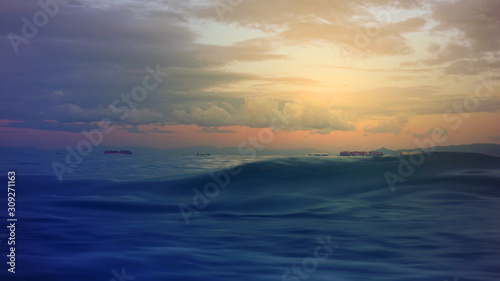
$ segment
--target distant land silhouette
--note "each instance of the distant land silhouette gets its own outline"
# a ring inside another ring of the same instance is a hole
[[[475,153],[479,153],[493,155],[500,155],[500,145],[496,144],[471,144],[469,145],[459,145],[443,146],[439,146],[433,147],[435,152],[460,152]],[[383,152],[385,156],[386,155],[397,155],[401,152],[418,152],[423,150],[419,148],[391,150],[384,147],[376,150],[375,151]]]
[[[110,146],[102,145],[93,148],[92,154],[103,154],[107,150],[129,150],[136,154],[154,154],[177,155],[195,155],[195,153],[217,155],[239,155],[238,148],[232,147],[219,148],[211,146],[194,146],[183,148],[162,149],[130,146]],[[494,155],[500,155],[500,145],[496,144],[471,144],[465,145],[440,146],[434,147],[434,152],[459,152],[480,153]],[[302,148],[300,149],[264,149],[261,151],[257,151],[257,155],[265,156],[270,155],[305,156],[311,153],[328,153],[332,156],[339,155],[340,151],[331,151],[308,148]],[[0,153],[13,153],[30,154],[35,155],[39,153],[50,153],[59,154],[66,153],[66,149],[47,150],[43,150],[31,147],[20,147],[16,148],[8,147],[0,147]],[[375,151],[382,152],[388,156],[394,156],[404,151],[409,152],[417,152],[422,149],[416,148],[393,150],[384,147],[374,150],[367,150],[368,151]],[[366,150],[361,147],[354,147],[350,150]]]

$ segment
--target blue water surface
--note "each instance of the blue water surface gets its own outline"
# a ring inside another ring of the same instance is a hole
[[[401,159],[388,157],[376,158],[305,157],[183,156],[149,155],[90,155],[59,182],[52,169],[53,160],[64,163],[65,154],[29,155],[4,155],[0,172],[5,174],[12,169],[16,171],[16,274],[7,273],[7,242],[2,238],[2,253],[1,280],[183,280],[353,280],[409,281],[478,280],[500,280],[500,157],[462,153],[434,153],[410,173],[400,173]],[[401,177],[392,190],[386,179],[387,172]],[[6,224],[6,212],[2,212],[1,220]],[[1,194],[3,203],[7,194]]]

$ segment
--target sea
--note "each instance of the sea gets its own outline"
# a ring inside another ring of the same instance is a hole
[[[240,281],[276,280],[376,281],[500,281],[500,157],[473,153],[432,153],[399,157],[340,157],[213,155],[163,155],[159,154],[107,155],[94,153],[68,163],[65,153],[42,152],[38,154],[1,152],[0,165],[2,180],[0,230],[0,280],[75,281],[223,280]],[[8,215],[8,171],[15,171],[15,214]],[[67,167],[60,179],[52,168],[56,162]],[[12,264],[12,246],[7,243],[14,240],[14,264]],[[9,227],[16,218],[14,235]]]

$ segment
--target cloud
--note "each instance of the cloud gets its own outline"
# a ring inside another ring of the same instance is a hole
[[[165,130],[161,130],[157,128],[155,128],[148,130],[142,130],[137,126],[125,126],[126,131],[130,133],[138,134],[149,133],[155,133],[168,134],[175,133],[175,131]]]
[[[416,133],[415,133],[412,135],[416,138],[422,139],[429,138],[433,139],[436,136],[434,135],[439,135],[439,139],[448,139],[449,137],[448,130],[442,127],[438,127],[436,128],[432,128],[430,129],[426,132],[422,134]]]
[[[24,123],[24,121],[20,120],[14,120],[4,119],[0,119],[0,127],[7,127],[11,125],[9,124],[20,123]]]
[[[305,85],[313,85],[320,84],[316,80],[299,77],[288,77],[284,76],[280,77],[269,77],[252,74],[224,71],[210,69],[186,68],[170,67],[165,69],[170,73],[168,78],[168,82],[161,85],[161,89],[176,92],[190,92],[206,90],[216,87],[225,87],[229,85],[241,82],[251,82],[266,81],[276,83],[296,84]]]
[[[354,130],[356,122],[369,119],[382,120],[379,125],[365,128],[367,132],[387,132],[400,133],[405,124],[405,118],[415,115],[442,115],[448,110],[453,109],[454,104],[461,104],[465,101],[463,93],[449,94],[441,94],[442,88],[422,85],[411,87],[386,87],[343,94],[335,93],[330,96],[308,95],[297,94],[293,95],[272,93],[274,97],[263,96],[259,97],[244,98],[253,94],[249,92],[236,95],[230,92],[227,96],[220,94],[219,96],[213,95],[202,103],[194,106],[192,101],[173,109],[173,114],[169,117],[169,121],[179,124],[185,124],[209,127],[236,126],[246,126],[259,128],[269,127],[277,112],[285,112],[291,116],[285,130],[292,131],[304,130],[316,133],[328,134],[333,131],[347,131]],[[482,102],[474,112],[498,112],[500,97],[491,96],[487,103]],[[383,120],[392,116],[398,117],[388,120]],[[184,97],[189,100],[190,95]],[[197,95],[195,99],[202,99]],[[401,111],[406,114],[401,116]]]
[[[491,52],[497,52],[500,48],[500,38],[495,35],[500,33],[500,15],[498,12],[500,9],[500,2],[496,0],[484,0],[478,1],[458,0],[456,1],[438,1],[434,2],[433,19],[439,23],[434,30],[437,31],[443,31],[456,30],[460,32],[459,41],[470,44],[470,49],[476,53]]]
[[[264,127],[271,127],[274,122],[277,122],[278,114],[275,112],[282,112],[289,116],[284,129],[288,131],[306,130],[310,130],[317,133],[327,134],[333,131],[349,131],[355,128],[350,115],[334,105],[331,100],[326,99],[320,100],[312,100],[298,98],[292,101],[280,101],[270,98],[249,98],[242,104],[237,107],[224,108],[219,105],[212,105],[204,107],[192,107],[188,110],[174,110],[173,116],[178,124],[193,124],[205,127],[214,127],[231,126],[235,125],[261,128]]]
[[[435,1],[431,2],[433,20],[437,23],[429,34],[449,37],[448,41],[441,46],[437,43],[433,43],[427,48],[432,57],[414,62],[405,62],[400,65],[405,66],[418,66],[422,65],[433,66],[442,66],[444,74],[463,75],[473,75],[488,71],[498,70],[500,60],[498,51],[500,48],[500,38],[494,35],[500,33],[500,14],[497,12],[500,8],[500,2],[495,0],[482,0],[478,1],[459,0],[455,1]]]
[[[275,54],[273,44],[263,39],[245,40],[229,46],[220,46],[198,43],[199,34],[189,25],[189,19],[183,5],[178,7],[172,2],[166,3],[170,9],[160,8],[153,3],[134,4],[129,2],[109,2],[99,4],[87,1],[75,1],[61,8],[60,12],[25,45],[19,45],[20,53],[16,56],[8,39],[0,41],[0,61],[2,61],[0,89],[4,94],[0,106],[0,118],[25,120],[25,127],[56,129],[58,124],[47,125],[36,121],[40,119],[53,119],[59,121],[60,130],[75,130],[63,124],[70,122],[91,122],[106,118],[118,120],[108,106],[123,93],[127,93],[142,82],[146,66],[159,64],[163,70],[171,71],[171,75],[140,104],[123,123],[133,125],[149,124],[161,121],[168,122],[176,101],[196,105],[217,97],[218,93],[213,94],[208,90],[246,81],[284,83],[313,84],[318,82],[300,77],[269,77],[252,74],[232,72],[222,68],[233,62],[251,62],[288,59],[287,55]],[[36,2],[8,2],[0,13],[3,23],[0,27],[2,34],[13,32],[22,35],[22,17],[30,16],[40,8]]]
[[[420,63],[416,62],[415,65],[423,64],[424,65],[431,66],[442,65],[445,74],[462,75],[474,75],[489,71],[500,70],[500,58],[494,54],[491,56],[486,57],[485,54],[475,52],[471,47],[457,44],[458,43],[451,42],[439,51],[436,49],[431,53],[435,53],[434,57],[420,61]],[[431,45],[430,48],[435,45]],[[434,48],[440,48],[438,46]]]
[[[191,107],[191,110],[189,112],[178,110],[173,110],[173,115],[179,123],[189,125],[194,124],[205,127],[213,127],[235,125],[234,119],[232,115],[224,109],[216,105],[212,105],[206,109],[199,107]]]
[[[441,48],[440,44],[434,43],[432,43],[428,46],[427,50],[428,52],[433,54],[438,52]]]
[[[426,65],[439,65],[445,63],[454,61],[458,59],[464,59],[474,57],[471,49],[465,46],[460,45],[455,43],[451,43],[442,48],[438,54],[437,50],[433,53],[437,53],[435,57],[431,59],[424,60],[423,63]]]
[[[444,69],[446,74],[467,75],[474,75],[479,74],[490,71],[500,70],[500,60],[493,61],[484,59],[479,59],[477,60],[459,60],[452,63]]]
[[[416,73],[432,71],[438,69],[436,68],[398,68],[389,69],[375,68],[371,69],[367,68],[361,68],[351,67],[341,66],[321,65],[324,67],[336,69],[349,70],[355,71],[370,72],[375,73],[386,72],[390,73],[391,72],[398,72],[396,73],[405,72]],[[402,61],[401,66],[408,67],[414,67],[419,65],[419,63],[415,62],[403,62]]]
[[[215,127],[205,127],[200,130],[197,130],[197,132],[207,133],[211,134],[212,133],[221,134],[232,133],[236,133],[236,132],[230,129],[231,130],[227,130],[219,129]]]
[[[154,127],[153,132],[158,133],[166,134],[175,133],[175,131],[167,130],[161,130],[157,128],[155,128]]]
[[[395,19],[400,10],[416,8],[422,4],[418,1],[382,1],[374,0],[370,1],[318,0],[303,1],[285,0],[281,1],[247,0],[239,3],[222,17],[218,17],[214,5],[204,1],[200,1],[201,4],[186,8],[193,17],[204,20],[217,21],[261,30],[271,35],[270,37],[278,44],[296,44],[301,45],[316,42],[320,42],[340,46],[349,45],[358,48],[363,45],[361,52],[365,56],[378,55],[398,55],[411,53],[413,50],[403,35],[407,33],[418,31],[425,25],[426,19],[418,17],[411,18],[396,22]],[[375,32],[376,36],[366,36],[371,32]],[[369,41],[368,44],[358,42],[362,41]]]
[[[196,53],[195,57],[211,65],[225,65],[231,62],[240,61],[256,61],[289,59],[288,55],[273,54],[274,48],[271,41],[260,38],[256,39],[251,39],[237,42],[231,46],[220,46],[201,44],[196,45]]]
[[[327,99],[318,99],[298,99],[295,101],[286,103],[284,106],[284,111],[285,113],[293,116],[287,129],[291,131],[296,130],[308,130],[314,133],[327,134],[333,131],[351,131],[355,129],[354,118],[353,114],[347,112],[339,106],[334,104],[333,100]]]
[[[131,108],[129,116],[124,120],[129,124],[140,125],[145,124],[149,124],[156,123],[162,121],[163,117],[164,116],[160,113],[156,112],[155,111],[143,108],[144,109],[132,109]]]
[[[221,126],[269,127],[277,111],[291,114],[285,130],[292,131],[306,130],[318,134],[354,130],[357,122],[364,120],[381,120],[379,124],[364,130],[371,133],[384,132],[400,133],[406,123],[393,117],[404,111],[411,115],[440,114],[465,98],[462,92],[442,95],[443,88],[416,84],[421,74],[441,70],[446,74],[470,75],[500,68],[498,28],[498,1],[437,1],[427,7],[437,24],[432,34],[458,32],[447,41],[429,44],[427,58],[418,61],[402,63],[398,68],[364,68],[356,64],[349,66],[331,66],[336,70],[362,71],[369,75],[388,72],[391,82],[406,80],[414,86],[384,87],[346,92],[321,88],[323,96],[303,86],[323,86],[315,71],[298,72],[294,69],[273,69],[277,60],[284,65],[293,65],[293,52],[285,48],[309,45],[338,48],[347,44],[360,49],[363,57],[405,55],[414,52],[408,34],[422,31],[430,22],[413,11],[423,6],[422,1],[341,0],[281,1],[246,0],[219,19],[213,1],[153,1],[137,4],[132,1],[74,1],[65,7],[26,45],[20,45],[20,55],[15,55],[8,39],[0,41],[1,81],[0,119],[21,120],[21,123],[5,123],[12,127],[72,132],[96,127],[94,123],[108,117],[133,131],[146,124],[192,124],[205,127],[200,131],[222,133]],[[158,65],[172,74],[124,119],[120,120],[110,104],[142,82],[146,66]],[[3,23],[0,27],[1,34],[21,33],[22,19],[40,9],[36,1],[11,1],[4,5],[0,15]],[[203,24],[206,20],[215,25],[229,24],[242,30],[245,38],[257,30],[258,37],[221,46],[206,42],[217,42],[218,38],[202,38]],[[355,42],[383,11],[392,15],[390,20],[383,21],[377,36],[369,36],[369,43],[361,49]],[[500,101],[499,97],[491,96],[487,103],[481,103],[476,112],[498,112]],[[269,62],[270,68],[258,73],[263,62]],[[171,131],[149,130],[140,132],[167,133]],[[395,16],[400,8],[409,12]],[[285,85],[287,90],[274,90]],[[295,73],[307,73],[307,78]]]
[[[111,111],[105,108],[101,107],[102,108],[85,109],[77,105],[69,103],[53,106],[50,111],[42,113],[42,115],[46,115],[47,117],[58,121],[62,123],[83,122],[94,122],[99,121],[105,118],[110,118],[114,117]]]
[[[129,108],[129,113],[125,119],[121,120],[113,111],[113,108],[116,112],[116,107],[110,105],[106,108],[99,108],[85,109],[77,105],[71,104],[62,104],[54,107],[51,111],[43,114],[62,123],[81,122],[98,122],[105,118],[110,119],[116,122],[127,124],[139,125],[146,124],[156,123],[162,120],[163,114],[144,108],[139,109]]]
[[[413,80],[417,78],[417,76],[401,75],[389,75],[391,76],[387,76],[387,79],[394,81],[400,81],[409,80]]]
[[[370,133],[391,133],[397,135],[401,134],[402,130],[406,125],[408,123],[408,119],[407,116],[401,114],[397,116],[390,120],[386,120],[382,121],[376,126],[364,126],[363,131]]]

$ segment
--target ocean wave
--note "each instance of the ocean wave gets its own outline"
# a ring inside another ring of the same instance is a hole
[[[314,255],[319,239],[331,238],[335,251],[310,274],[309,280],[330,280],[439,281],[456,276],[461,280],[500,280],[500,243],[499,214],[500,180],[499,173],[500,157],[462,153],[435,153],[414,167],[414,172],[400,175],[404,180],[391,189],[384,175],[387,171],[398,175],[401,163],[417,163],[415,159],[394,157],[368,158],[352,157],[302,157],[269,159],[257,162],[247,161],[228,169],[212,169],[176,178],[160,177],[154,179],[118,182],[91,179],[58,181],[54,177],[28,176],[18,178],[18,185],[22,186],[18,213],[23,222],[18,234],[20,263],[30,267],[20,267],[18,275],[21,279],[54,280],[111,280],[113,268],[119,272],[123,268],[138,280],[283,280],[284,272]]]

